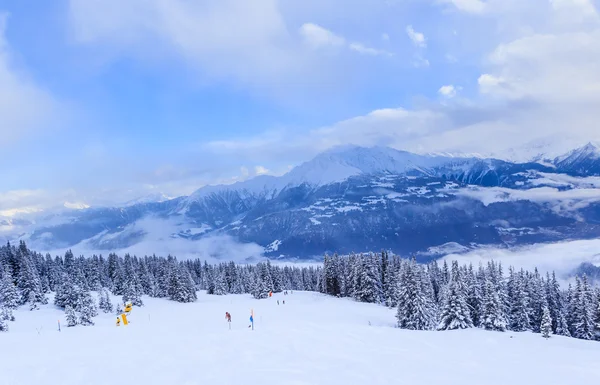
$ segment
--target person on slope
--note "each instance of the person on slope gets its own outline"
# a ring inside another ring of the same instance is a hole
[[[121,321],[120,317],[117,317],[116,324],[117,327],[120,326]]]
[[[227,322],[231,322],[231,314],[228,312],[227,311],[225,317],[227,321]]]

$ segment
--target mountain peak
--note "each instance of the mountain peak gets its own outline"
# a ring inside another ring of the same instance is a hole
[[[562,156],[556,158],[554,162],[559,169],[565,172],[568,172],[576,174],[596,174],[600,173],[600,148],[597,144],[590,142],[583,146],[578,148],[577,148]]]

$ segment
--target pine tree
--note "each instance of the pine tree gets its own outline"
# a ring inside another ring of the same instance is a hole
[[[573,320],[573,337],[583,339],[590,340],[594,338],[594,330],[592,302],[592,294],[586,276],[584,275],[581,280],[576,279],[576,290],[574,295]]]
[[[133,263],[133,258],[127,254],[124,259],[124,277],[122,285],[122,297],[123,303],[131,302],[132,305],[137,306],[143,306],[143,302],[141,298],[143,292],[143,288],[140,281]]]
[[[542,322],[540,328],[543,337],[545,338],[549,338],[552,328],[552,321],[550,316],[550,312],[547,305],[544,305],[543,308]]]
[[[361,256],[358,260],[358,268],[356,272],[357,278],[355,281],[354,290],[354,297],[357,301],[372,303],[379,303],[382,299],[382,294],[381,283],[379,279],[379,275],[372,256]]]
[[[479,327],[481,323],[481,316],[483,304],[483,299],[481,287],[477,277],[474,273],[472,265],[470,263],[466,278],[467,276],[467,296],[466,300],[468,305],[472,321],[475,327]]]
[[[485,288],[482,319],[482,325],[486,330],[505,331],[506,329],[506,321],[503,314],[501,302],[497,291],[492,281],[489,278],[486,282]]]
[[[464,294],[460,288],[460,284],[453,279],[452,280],[448,287],[441,315],[441,320],[437,328],[439,330],[445,330],[464,329],[473,327],[473,325],[470,313]]]
[[[80,288],[72,282],[71,277],[68,273],[63,274],[62,283],[58,287],[54,300],[54,304],[59,307],[64,308],[67,306],[74,308],[76,307],[78,299],[78,295]]]
[[[75,311],[74,308],[69,305],[68,304],[65,308],[65,314],[67,321],[67,326],[70,327],[77,326],[78,322],[77,316]]]
[[[398,307],[396,317],[398,321],[398,327],[411,330],[430,330],[435,319],[432,304],[432,298],[429,298],[423,287],[420,267],[416,265],[414,260],[404,267],[398,285]]]
[[[99,308],[105,313],[112,313],[113,311],[113,307],[108,290],[104,289],[98,293],[99,301]]]
[[[18,291],[13,282],[13,280],[8,269],[4,269],[3,273],[0,265],[0,273],[2,274],[0,280],[0,304],[9,309],[15,309],[18,307],[20,298]]]
[[[598,293],[596,297],[596,306],[594,318],[595,334],[596,340],[600,340],[600,293]]]
[[[509,315],[509,319],[510,329],[518,332],[525,331],[530,329],[529,306],[529,295],[525,288],[526,285],[524,272],[521,270],[519,274],[514,274],[511,268],[509,275],[509,302],[510,306]]]
[[[219,295],[226,295],[227,293],[227,284],[225,278],[225,273],[223,272],[219,272],[221,273],[217,273],[215,283],[214,293],[212,294]]]
[[[29,304],[29,310],[31,311],[35,310],[39,310],[39,306],[36,297],[36,295],[33,290],[29,292],[29,297],[27,301]]]
[[[21,299],[20,304],[24,304],[27,302],[31,302],[44,304],[48,302],[44,295],[43,290],[39,276],[28,251],[25,253],[20,251],[20,265],[19,274],[17,278],[17,286],[21,293]]]
[[[554,335],[571,336],[565,314],[565,307],[563,295],[561,293],[559,285],[554,272],[552,274],[552,279],[548,274],[546,281],[546,297],[552,321],[552,331]]]
[[[94,325],[93,318],[97,313],[97,309],[94,301],[89,291],[83,291],[80,295],[76,310],[79,315],[79,324],[86,326]]]
[[[4,318],[0,317],[0,332],[8,332],[9,330],[8,324],[6,320]]]
[[[15,317],[13,313],[13,309],[4,306],[4,304],[0,304],[0,319],[7,321],[15,321]]]

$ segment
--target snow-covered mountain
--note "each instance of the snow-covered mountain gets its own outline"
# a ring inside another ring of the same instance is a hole
[[[139,204],[153,203],[157,203],[164,202],[175,198],[163,193],[153,193],[125,202],[122,206],[131,206]]]
[[[19,225],[5,224],[0,235],[7,239],[23,238],[39,250],[79,247],[103,251],[125,249],[138,253],[205,253],[212,256],[263,252],[272,257],[311,257],[326,253],[389,249],[402,253],[418,253],[424,258],[436,257],[447,245],[467,249],[477,245],[494,245],[504,247],[569,239],[586,239],[600,236],[600,150],[592,143],[549,161],[522,163],[472,156],[420,155],[384,147],[369,148],[350,146],[332,149],[278,177],[265,175],[231,185],[203,187],[189,196],[166,200],[166,197],[151,197],[119,207],[72,210]]]

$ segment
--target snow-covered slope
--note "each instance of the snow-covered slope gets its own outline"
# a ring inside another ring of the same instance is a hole
[[[595,385],[600,377],[600,350],[597,342],[554,336],[547,340],[534,333],[490,332],[477,329],[438,332],[395,329],[395,311],[378,305],[353,302],[312,293],[296,292],[286,296],[279,294],[268,300],[255,300],[247,295],[211,296],[200,294],[197,303],[182,304],[160,299],[144,298],[145,306],[133,309],[128,326],[116,327],[114,315],[101,315],[95,318],[96,326],[67,328],[63,312],[48,304],[38,311],[16,311],[17,322],[10,322],[11,332],[0,334],[0,382],[4,385],[60,384],[67,385],[143,384],[148,385],[238,384],[283,385],[381,385],[398,384],[425,385],[439,384],[450,385],[529,385],[533,384],[560,385],[568,384]],[[248,329],[250,309],[255,314],[255,330]],[[231,331],[224,317],[226,311],[232,314]],[[57,320],[63,325],[62,332],[57,331]],[[277,306],[277,300],[287,302]]]

